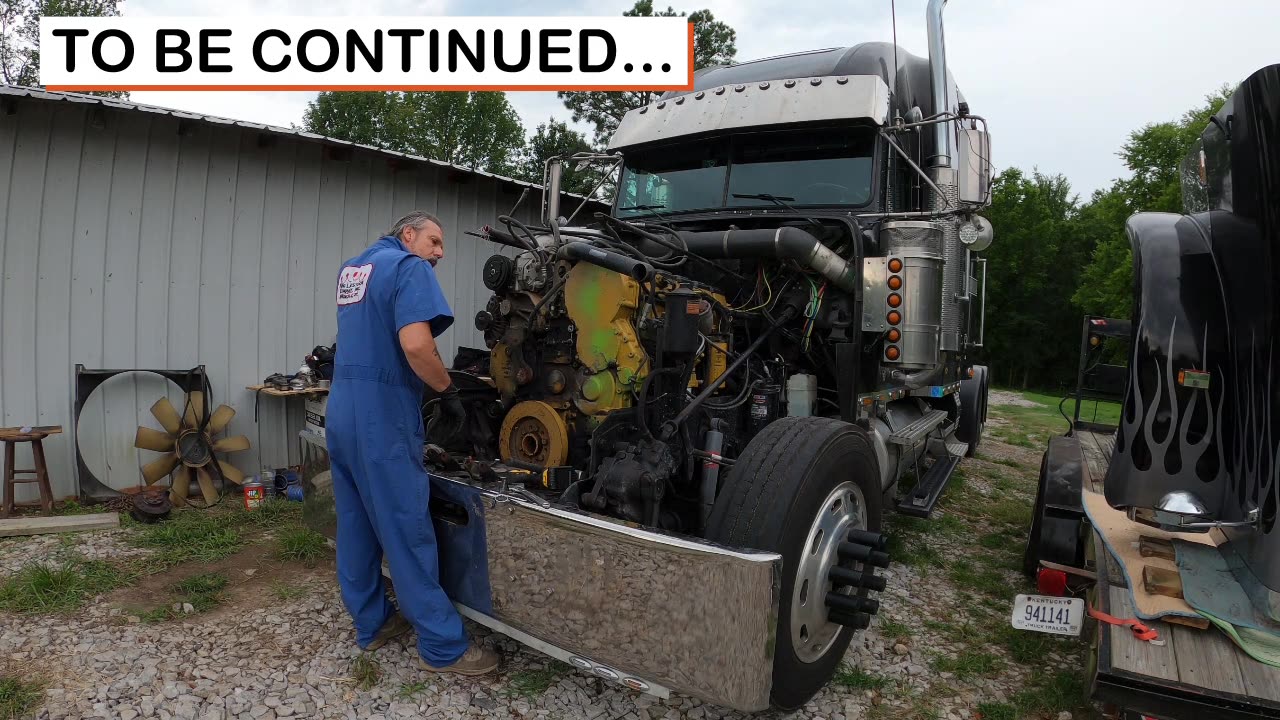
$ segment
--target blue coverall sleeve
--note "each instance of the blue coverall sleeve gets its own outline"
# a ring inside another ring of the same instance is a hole
[[[454,317],[432,266],[427,261],[414,257],[403,260],[397,269],[394,320],[397,332],[408,324],[425,321],[430,324],[433,336],[438,337],[454,323]]]

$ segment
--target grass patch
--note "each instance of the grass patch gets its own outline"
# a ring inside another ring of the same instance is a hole
[[[214,608],[222,601],[222,594],[229,582],[228,578],[219,572],[194,575],[171,586],[170,590],[175,594],[165,605],[140,614],[140,618],[147,623],[165,622],[187,614],[183,609],[186,604],[192,605],[192,612],[205,612]],[[174,609],[175,603],[179,609]]]
[[[27,717],[40,705],[43,689],[41,684],[21,677],[6,674],[0,676],[0,719],[8,720]]]
[[[1021,716],[1053,716],[1064,710],[1072,711],[1085,709],[1087,701],[1083,679],[1076,672],[1065,670],[1052,673],[1036,671],[1027,682],[1026,687],[1011,699]]]
[[[377,685],[381,679],[382,671],[379,663],[367,653],[362,653],[353,659],[351,667],[352,676],[356,683],[358,688],[364,691],[368,691]]]
[[[428,682],[420,681],[412,683],[403,683],[397,693],[397,697],[408,700],[425,691],[429,688]]]
[[[890,620],[885,620],[880,626],[881,632],[885,637],[894,640],[909,638],[911,634],[909,626],[904,623]]]
[[[971,644],[985,642],[989,635],[988,630],[967,619],[955,622],[945,622],[933,620],[926,620],[923,625],[932,633],[942,636],[954,644]]]
[[[889,679],[882,676],[872,674],[855,667],[842,666],[834,676],[832,682],[847,689],[856,691],[879,690],[889,685]]]
[[[935,531],[934,521],[903,515],[893,514],[888,516],[885,531],[888,536],[887,552],[894,562],[914,567],[929,566],[940,566],[944,563],[941,554],[927,543],[924,536]]]
[[[195,508],[175,511],[165,522],[143,525],[133,539],[135,545],[162,551],[155,560],[161,563],[161,569],[188,562],[214,562],[234,554],[245,546],[249,535],[264,530],[287,529],[296,530],[302,528],[301,504],[273,498],[265,501],[256,509],[248,510],[234,503],[205,510]]]
[[[1078,645],[1064,637],[1056,637],[1048,634],[1015,629],[1002,617],[999,625],[994,628],[996,640],[1008,650],[1014,661],[1021,663],[1040,662],[1055,649],[1069,653],[1072,645]]]
[[[980,651],[966,650],[955,658],[937,657],[932,661],[931,666],[935,671],[952,673],[957,679],[964,681],[972,679],[976,677],[993,675],[1005,667],[1004,661],[994,654]]]
[[[254,510],[247,510],[238,505],[233,515],[234,522],[242,526],[269,529],[291,526],[300,526],[302,522],[302,504],[273,496],[266,499]]]
[[[167,521],[146,526],[134,537],[134,543],[141,547],[156,549],[162,551],[155,560],[169,566],[190,562],[213,562],[228,557],[242,548],[244,540],[240,532],[235,528],[233,517],[228,514],[197,510],[173,513]]]
[[[1031,467],[1014,459],[985,456],[982,452],[978,452],[977,458],[995,464],[1017,469],[1028,469]]]
[[[179,594],[178,602],[191,604],[197,612],[204,612],[216,606],[221,600],[221,595],[228,583],[227,577],[219,573],[206,573],[190,577],[177,584],[172,588]]]
[[[935,531],[945,534],[954,536],[966,534],[968,528],[964,521],[955,515],[944,515],[934,519]]]
[[[127,578],[119,569],[107,562],[82,559],[65,560],[61,565],[43,564],[29,565],[5,580],[0,587],[0,609],[18,613],[43,613],[72,611],[80,608],[92,597],[111,590],[125,583]]]
[[[1008,581],[1002,572],[989,567],[979,568],[968,562],[960,562],[952,566],[949,572],[949,577],[958,587],[967,591],[975,590],[996,597],[1006,597],[1011,589]]]
[[[545,668],[517,670],[510,675],[504,692],[508,695],[529,698],[534,698],[543,694],[554,684],[570,669],[568,665],[557,661]]]
[[[273,596],[282,601],[290,601],[302,597],[306,592],[304,588],[294,585],[290,585],[277,581],[273,581],[270,586],[269,590]]]
[[[982,720],[1019,720],[1017,713],[1017,709],[1011,705],[1003,703],[980,703],[978,707],[978,713]]]
[[[983,510],[993,521],[1009,525],[1019,530],[1030,527],[1034,503],[1025,499],[1015,498],[1010,498],[996,501]]]
[[[324,536],[307,527],[293,527],[285,531],[279,539],[278,555],[283,559],[300,561],[306,563],[313,563],[325,554],[327,550],[327,542]]]
[[[96,514],[110,512],[105,506],[99,506],[95,507],[83,505],[75,500],[68,500],[54,506],[53,514],[59,516],[75,515]]]
[[[979,544],[983,547],[989,549],[998,550],[1006,548],[1009,543],[1009,536],[1003,533],[990,533],[979,538]]]

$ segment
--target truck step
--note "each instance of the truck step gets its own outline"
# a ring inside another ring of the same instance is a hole
[[[942,493],[960,462],[961,455],[936,460],[918,481],[908,496],[899,501],[897,508],[898,512],[911,516],[925,518],[930,517]]]
[[[947,413],[942,410],[931,410],[918,419],[894,432],[888,439],[887,443],[910,446],[915,445],[922,439],[926,437],[948,417]]]

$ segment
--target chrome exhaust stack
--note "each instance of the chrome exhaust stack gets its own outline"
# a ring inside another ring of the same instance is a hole
[[[945,44],[942,17],[947,0],[930,0],[926,10],[928,47],[932,97],[935,114],[946,113],[949,107],[948,96]],[[951,150],[949,122],[935,123],[933,129],[935,137],[935,154],[928,159],[931,167],[954,168]]]

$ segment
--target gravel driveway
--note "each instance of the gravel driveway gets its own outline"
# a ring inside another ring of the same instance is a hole
[[[583,674],[468,621],[468,629],[481,640],[504,651],[500,674],[481,679],[432,676],[415,668],[413,650],[395,642],[362,659],[334,580],[331,552],[309,565],[272,558],[268,538],[241,550],[223,564],[230,582],[216,608],[188,614],[180,603],[174,618],[142,618],[134,606],[140,601],[165,604],[166,575],[93,597],[73,613],[27,614],[0,611],[0,675],[38,680],[43,693],[34,718],[178,718],[183,719],[360,718],[364,719],[493,717],[665,720],[746,716],[686,698],[654,699]],[[1019,552],[1016,524],[988,545],[985,519],[974,520],[976,497],[1029,508],[1027,471],[1006,458],[1013,456],[1034,467],[1039,455],[1028,450],[990,443],[995,461],[967,460],[962,497],[943,504],[965,509],[954,516],[944,508],[937,531],[915,523],[891,529],[908,543],[907,557],[881,572],[890,580],[872,627],[856,637],[845,658],[849,668],[794,717],[846,720],[885,718],[974,720],[980,708],[1012,702],[1044,668],[1079,668],[1078,646],[1059,642],[1036,649],[1035,662],[1020,662],[992,640],[946,624],[980,620],[997,629],[1022,581],[1014,571],[996,564],[982,577],[1005,583],[980,602],[957,570],[974,551],[980,536],[1002,564]],[[146,553],[129,540],[132,529],[0,540],[0,574],[10,576],[29,563],[65,555],[147,562]],[[1031,717],[1058,718],[1056,707]]]

